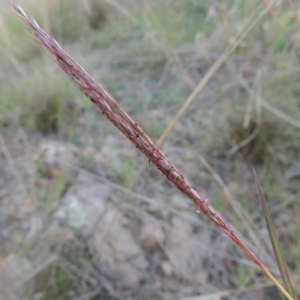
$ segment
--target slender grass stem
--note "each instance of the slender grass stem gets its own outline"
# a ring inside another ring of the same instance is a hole
[[[67,52],[62,49],[60,45],[43,30],[38,25],[33,19],[29,18],[21,8],[11,3],[12,7],[18,15],[22,18],[38,40],[52,56],[58,65],[70,78],[85,95],[101,110],[102,114],[134,144],[157,168],[171,182],[195,204],[197,212],[205,214],[211,220],[226,234],[230,237],[232,241],[242,249],[256,265],[258,265],[273,282],[279,287],[282,287],[258,259],[254,254],[243,242],[229,227],[223,219],[213,208],[209,203],[209,201],[201,196],[193,185],[189,181],[173,164],[166,155],[151,139],[141,128],[136,121],[132,119],[110,94],[104,86],[96,82],[94,78],[83,69]],[[288,293],[282,291],[288,299],[292,300]]]

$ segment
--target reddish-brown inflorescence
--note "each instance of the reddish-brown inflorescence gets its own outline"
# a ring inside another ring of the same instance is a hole
[[[90,75],[66,52],[62,49],[60,45],[43,30],[38,25],[33,19],[29,18],[21,8],[13,4],[10,4],[31,29],[34,35],[43,45],[53,57],[57,63],[67,74],[78,87],[101,111],[106,117],[110,121],[155,165],[166,177],[170,181],[196,205],[197,212],[201,212],[208,216],[211,220],[217,224],[223,232],[227,234],[239,247],[241,247],[255,264],[262,265],[252,252],[227,225],[211,206],[207,199],[201,197],[196,189],[180,171],[175,167],[162,150],[155,145],[155,144],[140,127],[137,122],[132,119],[120,106],[103,85],[98,84],[91,75]]]

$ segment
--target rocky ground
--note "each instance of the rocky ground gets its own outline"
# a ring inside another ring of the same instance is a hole
[[[74,87],[67,82],[48,57],[26,63],[27,76],[38,91],[27,96],[28,84],[17,71],[13,78],[25,101],[0,115],[0,151],[0,299],[104,299],[187,299],[261,299],[266,296],[270,299],[278,298],[277,290],[264,281],[261,271],[222,233],[202,215],[197,214],[192,203],[172,186],[151,164],[141,176],[133,190],[131,184],[146,160],[129,141],[110,124]],[[296,245],[297,227],[288,227],[290,219],[297,221],[299,190],[299,136],[296,125],[288,127],[282,118],[264,110],[259,125],[259,133],[250,145],[230,155],[230,150],[254,132],[251,124],[243,130],[251,98],[240,82],[248,84],[257,97],[263,95],[272,101],[294,121],[299,113],[299,102],[296,83],[300,73],[292,60],[287,62],[278,55],[285,63],[284,71],[274,63],[266,61],[262,68],[258,58],[267,56],[259,40],[251,51],[244,45],[232,55],[186,112],[169,135],[162,148],[173,162],[239,233],[242,238],[278,276],[275,260],[270,254],[265,224],[260,209],[252,172],[254,166],[258,172],[266,195],[269,200],[281,240],[287,245],[291,255],[290,265],[297,275],[297,255],[292,252],[292,243]],[[163,51],[155,51],[142,55],[135,54],[141,49],[134,44],[127,48],[122,35],[116,43],[104,44],[106,40],[88,36],[80,41],[66,42],[66,48],[99,80],[103,81],[114,96],[152,138],[157,140],[192,91],[221,53],[218,45],[219,32],[210,36],[210,54],[196,41],[177,48],[166,57]],[[284,97],[283,88],[277,83],[285,80],[289,82],[292,105],[285,107],[275,96]],[[237,202],[248,218],[236,215]],[[37,77],[34,71],[42,62],[44,70]],[[275,86],[273,94],[267,94],[271,86]],[[63,98],[63,104],[56,104],[59,97]],[[250,288],[242,291],[235,290],[246,286]],[[207,10],[207,15],[219,13]],[[212,170],[206,165],[204,159],[212,166]],[[33,103],[26,100],[35,98]]]

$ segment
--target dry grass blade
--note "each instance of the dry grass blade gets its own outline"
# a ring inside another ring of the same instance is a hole
[[[187,179],[171,162],[167,157],[153,142],[144,132],[140,127],[119,105],[116,101],[102,85],[97,84],[95,80],[78,64],[74,60],[70,55],[63,50],[57,42],[53,39],[43,30],[39,27],[35,21],[27,17],[23,10],[15,5],[11,5],[30,28],[35,36],[51,54],[57,63],[67,74],[83,93],[99,108],[109,121],[110,121],[156,166],[166,177],[169,181],[173,182],[176,187],[190,198],[194,203],[198,211],[202,212],[212,219],[225,232],[232,238],[241,242],[229,228],[209,204],[208,200],[201,197],[196,190]],[[248,254],[252,256],[250,249]]]
[[[229,46],[209,70],[188,98],[171,122],[159,139],[158,141],[158,145],[162,144],[168,135],[173,129],[176,124],[188,108],[195,100],[197,97],[203,90],[208,83],[222,66],[227,60],[233,52],[240,44],[267,12],[267,10],[263,10],[259,15],[250,25],[235,41],[232,46]]]
[[[257,187],[259,194],[259,196],[263,210],[269,234],[277,261],[280,271],[283,282],[286,289],[293,298],[295,298],[295,294],[289,275],[284,257],[282,253],[278,239],[276,234],[275,229],[269,210],[267,206],[267,203],[262,191],[257,175],[254,169],[253,170],[254,176]]]
[[[242,206],[237,200],[226,185],[219,175],[215,172],[211,166],[201,154],[199,158],[201,162],[212,175],[220,186],[221,186],[227,199],[228,199],[233,209],[240,218],[242,220],[244,220],[244,224],[247,230],[252,241],[256,246],[260,246],[260,242],[257,238],[258,229],[254,222],[253,221],[245,211]],[[252,226],[255,230],[254,230],[250,227]]]
[[[184,104],[175,116],[161,136],[157,142],[157,146],[161,146],[164,141],[171,131],[172,131],[176,124],[183,115],[188,108],[196,99],[206,86],[213,77],[227,60],[234,51],[241,43],[257,24],[265,15],[270,10],[268,9],[274,5],[270,4],[267,8],[260,13],[246,28],[235,40],[233,44],[228,46],[222,54],[218,59],[212,66],[193,91],[188,98]],[[137,176],[135,177],[130,186],[130,190],[134,188],[140,179],[147,166],[146,162],[142,167]]]
[[[21,8],[12,3],[10,4],[19,17],[24,21],[37,39],[52,56],[58,65],[87,97],[99,108],[104,116],[134,144],[165,176],[171,182],[194,203],[198,212],[202,212],[212,221],[237,245],[245,252],[254,263],[260,267],[263,271],[274,283],[288,299],[293,300],[289,295],[254,254],[236,234],[225,222],[221,216],[217,213],[205,198],[201,197],[196,189],[188,180],[172,163],[161,149],[154,144],[152,140],[148,137],[140,127],[120,106],[103,85],[98,84],[91,75],[86,72],[69,54],[62,49],[60,45],[43,30],[38,25],[33,19],[29,18]]]
[[[255,284],[250,286],[237,288],[217,292],[199,296],[181,298],[176,300],[215,300],[222,299],[225,297],[233,297],[233,296],[237,297],[238,295],[247,291],[252,291],[262,289],[274,285],[270,282],[265,282],[267,283],[263,283]]]
[[[250,96],[254,99],[262,106],[270,112],[277,116],[279,118],[296,127],[300,128],[300,122],[297,120],[291,117],[282,111],[271,105],[266,101],[260,97],[254,94],[251,90],[248,83],[241,77],[238,78],[238,79],[242,87],[248,92]]]

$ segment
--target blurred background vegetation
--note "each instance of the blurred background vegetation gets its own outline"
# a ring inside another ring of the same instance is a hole
[[[275,288],[268,283],[254,264],[206,219],[196,214],[192,205],[151,166],[139,178],[134,189],[132,183],[146,160],[99,112],[74,86],[37,43],[21,21],[1,1],[0,6],[0,231],[1,238],[0,258],[0,299],[187,299],[281,299]],[[154,140],[158,139],[194,89],[226,49],[255,22],[255,26],[215,74],[170,133],[162,148],[179,169],[183,171],[199,190],[237,231],[274,274],[279,274],[271,251],[252,173],[253,166],[257,170],[293,277],[296,291],[299,295],[300,255],[299,221],[300,145],[300,6],[297,1],[277,1],[270,11],[256,22],[262,12],[267,9],[268,2],[261,0],[228,1],[208,0],[98,0],[46,1],[20,0],[21,7],[31,16],[89,71],[95,78],[103,83],[127,112],[131,114]]]

